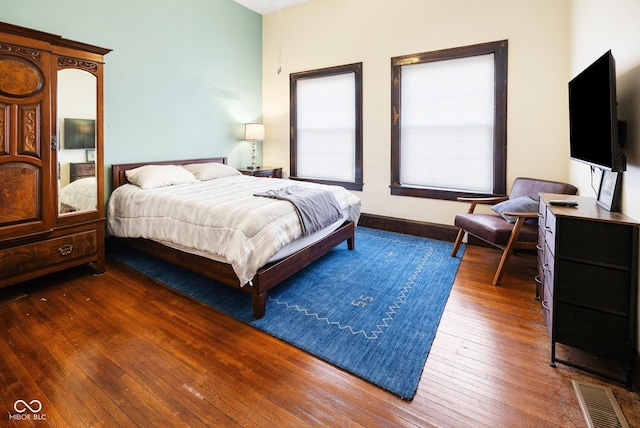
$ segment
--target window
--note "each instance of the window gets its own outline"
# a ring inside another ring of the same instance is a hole
[[[291,178],[329,184],[337,184],[352,190],[362,190],[363,172],[362,161],[362,63],[347,65],[291,74],[290,79],[291,123],[290,148]]]
[[[392,58],[392,149],[391,194],[443,199],[454,199],[459,196],[471,196],[506,193],[507,40],[490,43]]]

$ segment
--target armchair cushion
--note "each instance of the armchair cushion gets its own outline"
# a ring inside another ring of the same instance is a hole
[[[511,223],[516,223],[517,217],[507,215],[504,213],[514,213],[537,212],[538,208],[538,202],[528,196],[521,196],[501,202],[492,206],[492,210],[499,214],[505,220]]]

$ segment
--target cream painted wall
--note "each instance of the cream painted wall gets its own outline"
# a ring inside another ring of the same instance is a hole
[[[568,179],[568,142],[566,84],[570,71],[570,0],[540,0],[533,2],[521,0],[396,0],[392,2],[377,0],[312,0],[306,3],[264,16],[263,24],[263,117],[266,129],[264,148],[264,165],[279,165],[289,170],[289,73],[363,61],[364,96],[364,191],[355,193],[363,199],[363,212],[373,214],[451,225],[456,213],[466,211],[467,206],[461,203],[390,195],[390,57],[505,39],[509,40],[508,143],[508,184],[519,175],[561,180]]]
[[[610,48],[616,60],[618,108],[619,119],[626,120],[628,129],[627,141],[624,151],[627,158],[627,170],[623,175],[622,200],[622,213],[640,222],[640,42],[640,26],[637,21],[640,16],[640,3],[636,0],[611,0],[604,2],[597,0],[574,0],[573,10],[572,39],[572,77],[578,73]],[[590,167],[572,161],[570,167],[570,179],[578,186],[582,194],[596,196],[590,185],[591,180]],[[640,319],[637,328],[637,344],[640,344]],[[637,301],[640,307],[640,294]]]

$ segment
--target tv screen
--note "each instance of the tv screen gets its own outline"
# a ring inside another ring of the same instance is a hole
[[[618,128],[616,92],[616,82],[615,61],[611,51],[608,51],[573,79],[569,83],[570,154],[571,158],[603,169],[615,171],[624,171],[626,167],[626,161],[621,151]]]
[[[95,120],[91,119],[84,119],[64,118],[64,128],[63,143],[64,149],[84,149],[95,148],[95,141],[96,137],[95,132]]]

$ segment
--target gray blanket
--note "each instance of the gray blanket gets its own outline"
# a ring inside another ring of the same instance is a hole
[[[332,192],[328,190],[306,188],[294,185],[287,187],[254,194],[255,196],[266,197],[281,200],[285,200],[291,202],[295,208],[299,218],[304,236],[307,236],[315,232],[324,228],[340,219],[342,215],[338,201]]]

